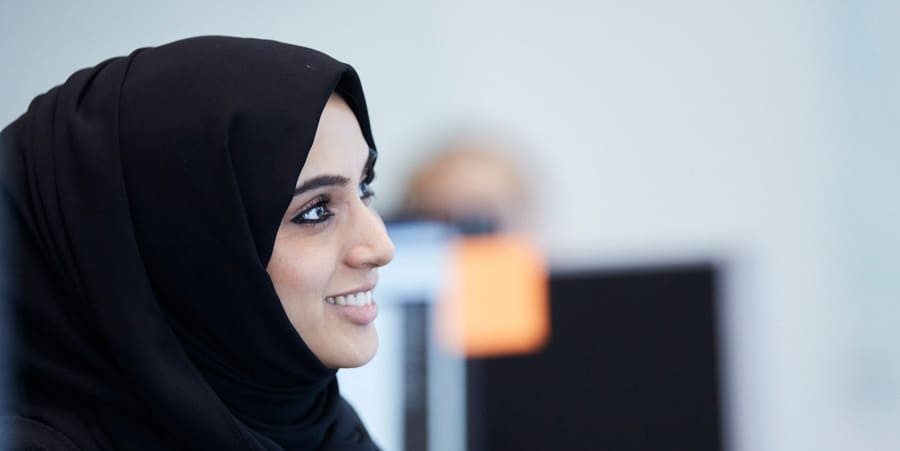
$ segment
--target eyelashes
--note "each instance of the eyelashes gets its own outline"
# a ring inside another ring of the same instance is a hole
[[[375,193],[370,184],[372,181],[364,181],[358,185],[358,189],[357,193],[360,199],[362,199],[366,205],[370,205],[375,197]]]
[[[333,216],[333,214],[329,207],[331,203],[330,198],[325,194],[317,196],[312,202],[312,205],[303,209],[298,215],[291,219],[291,222],[302,225],[305,224],[316,224],[324,222]]]
[[[328,194],[321,194],[315,198],[296,215],[290,221],[299,225],[312,225],[325,223],[335,215],[331,208],[332,200]],[[367,207],[375,199],[375,194],[368,182],[364,181],[357,186],[357,194]]]

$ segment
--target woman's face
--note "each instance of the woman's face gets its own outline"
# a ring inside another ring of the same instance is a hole
[[[369,206],[373,196],[366,179],[369,161],[369,149],[351,109],[340,97],[333,95],[328,101],[321,116],[313,144],[296,184],[295,194],[280,224],[267,270],[289,319],[307,345],[323,364],[331,368],[357,367],[369,361],[377,350],[378,338],[373,322],[378,311],[371,293],[378,280],[377,268],[386,264],[393,258],[393,247],[380,216]]]

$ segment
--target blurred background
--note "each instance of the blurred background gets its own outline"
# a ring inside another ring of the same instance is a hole
[[[206,33],[270,38],[320,49],[357,67],[363,81],[380,155],[377,171],[378,208],[387,218],[404,218],[409,180],[450,137],[476,130],[504,143],[502,153],[519,167],[529,196],[518,222],[540,251],[550,271],[551,309],[574,273],[602,282],[631,274],[693,274],[699,284],[687,295],[672,288],[672,299],[697,296],[696,313],[683,324],[713,330],[699,358],[712,371],[704,402],[710,402],[712,448],[735,450],[900,450],[900,201],[900,3],[874,0],[639,1],[623,2],[559,0],[555,2],[489,0],[345,2],[277,1],[4,1],[0,2],[0,123],[5,125],[23,113],[32,97],[62,82],[72,71],[139,48]],[[408,351],[430,358],[430,378],[444,365],[459,369],[467,363],[397,346],[430,335],[408,330],[409,311],[393,312],[387,299],[379,322],[384,353],[365,378],[347,370],[342,389],[357,405],[374,436],[386,449],[410,449],[402,407],[378,403],[386,399],[408,399],[409,380],[395,378]],[[463,449],[467,409],[458,396],[430,409],[455,418],[430,425],[431,449]],[[581,329],[582,343],[603,342],[605,328]],[[647,280],[659,288],[647,295],[664,301],[670,286]],[[574,356],[566,361],[575,375],[587,362]],[[468,390],[463,376],[439,383]],[[598,408],[595,424],[616,420],[607,412]],[[402,284],[405,273],[396,271],[384,282]],[[438,247],[430,257],[440,261],[449,252]],[[563,326],[553,323],[549,340]]]

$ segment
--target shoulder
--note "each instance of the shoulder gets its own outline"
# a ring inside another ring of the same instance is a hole
[[[9,451],[79,451],[78,447],[68,438],[59,431],[49,425],[37,420],[16,415],[5,415],[0,418],[0,429],[9,434]]]

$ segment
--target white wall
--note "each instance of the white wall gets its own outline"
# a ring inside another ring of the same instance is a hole
[[[4,82],[0,90],[0,122],[6,123],[23,111],[32,96],[61,81],[74,70],[139,47],[199,34],[231,34],[273,38],[319,48],[357,66],[366,87],[381,155],[377,187],[383,207],[392,207],[409,164],[429,137],[457,123],[484,121],[504,128],[528,145],[522,159],[532,164],[538,198],[534,216],[543,242],[556,265],[598,265],[708,258],[729,262],[728,336],[731,436],[737,450],[894,450],[900,448],[900,331],[900,278],[896,269],[900,250],[900,176],[900,6],[894,2],[837,0],[817,1],[554,1],[473,0],[350,2],[259,1],[248,3],[167,0],[155,2],[10,2],[0,3],[0,57]]]

